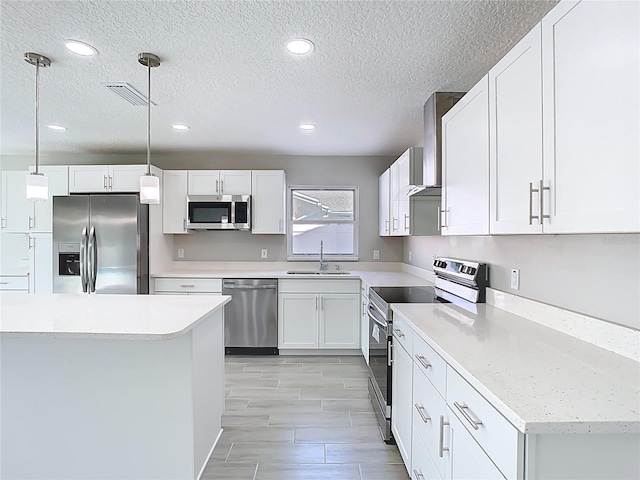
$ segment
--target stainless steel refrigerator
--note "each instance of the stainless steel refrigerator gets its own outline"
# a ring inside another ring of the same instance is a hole
[[[138,195],[96,194],[53,197],[53,293],[149,294],[148,260],[148,205],[141,205]]]

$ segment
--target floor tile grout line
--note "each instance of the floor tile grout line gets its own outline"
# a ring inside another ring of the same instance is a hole
[[[259,466],[259,462],[256,463],[256,469],[255,467],[253,478],[252,480],[255,480],[257,475],[257,473]]]
[[[234,445],[234,442],[232,442],[228,452],[226,456],[225,457],[225,461],[224,459],[225,464],[227,462],[232,449]]]

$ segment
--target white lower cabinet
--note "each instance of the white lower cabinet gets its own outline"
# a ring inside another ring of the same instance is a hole
[[[29,289],[30,293],[43,294],[49,294],[53,293],[53,244],[51,233],[43,233],[41,234],[30,234],[28,239],[29,245]]]
[[[436,467],[432,458],[427,452],[427,448],[414,426],[412,434],[412,452],[411,457],[412,461],[412,465],[410,473],[412,480],[439,480],[443,477]]]
[[[392,404],[391,429],[404,462],[409,472],[411,471],[411,453],[412,449],[411,445],[412,423],[412,391],[413,387],[412,376],[412,365],[411,352],[406,350],[405,347],[411,350],[411,342],[407,342],[401,343],[398,338],[398,330],[395,330],[393,338],[392,373]]]
[[[360,297],[358,280],[342,280],[338,281],[322,280],[281,280],[279,284],[278,305],[278,348],[283,349],[360,349]]]

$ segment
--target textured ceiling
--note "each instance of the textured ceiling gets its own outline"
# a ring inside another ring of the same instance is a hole
[[[152,151],[203,150],[302,155],[354,155],[397,154],[422,141],[422,105],[433,91],[466,91],[554,6],[555,1],[253,1],[5,1],[1,1],[1,154],[28,154],[34,151],[34,68],[21,58],[30,50],[51,57],[52,67],[41,71],[41,124],[62,124],[69,129],[61,134],[42,128],[41,145],[42,152],[140,152],[146,149],[146,108],[130,105],[104,87],[104,82],[127,82],[146,93],[146,69],[136,62],[139,52],[151,52],[160,56],[163,64],[152,71],[152,98],[158,105],[152,109]],[[316,48],[308,57],[293,57],[285,51],[286,40],[302,36],[314,41]],[[78,39],[97,47],[99,55],[89,59],[67,52],[63,45],[65,39]],[[188,133],[174,132],[169,125],[182,121],[192,127]],[[298,123],[317,123],[317,130],[306,134],[297,128]]]

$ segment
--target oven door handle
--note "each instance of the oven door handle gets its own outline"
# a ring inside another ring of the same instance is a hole
[[[375,311],[371,304],[369,304],[367,308],[367,313],[370,318],[380,326],[385,329],[388,329],[389,325],[388,323],[380,320],[371,313]]]

